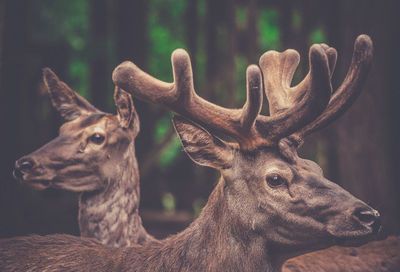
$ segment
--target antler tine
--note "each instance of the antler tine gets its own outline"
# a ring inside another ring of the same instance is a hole
[[[262,77],[260,69],[255,65],[251,65],[246,69],[247,85],[247,98],[241,114],[240,121],[243,131],[249,132],[254,125],[255,121],[261,110],[263,98],[262,91]]]
[[[121,88],[121,89],[125,89],[142,100],[152,102],[156,102],[164,99],[171,96],[175,96],[175,91],[172,83],[167,83],[159,80],[151,76],[144,72],[133,63],[129,61],[125,61],[115,68],[113,72],[112,78],[115,84]]]
[[[195,91],[193,84],[193,78],[189,55],[182,49],[176,49],[171,56],[174,78],[174,83],[168,83],[158,80],[139,69],[136,65],[131,62],[125,62],[119,65],[113,72],[113,80],[115,84],[121,88],[130,92],[139,99],[159,104],[177,113],[214,131],[223,133],[237,140],[242,149],[253,148],[253,141],[256,137],[254,127],[255,121],[261,109],[262,99],[261,77],[261,72],[257,66],[253,65],[248,68],[247,73],[247,101],[243,109],[230,109],[224,108],[209,102],[198,96]]]
[[[133,63],[128,61],[122,63],[113,70],[113,79],[114,83],[123,89],[125,88],[140,99],[143,100],[166,106],[168,108],[185,101],[190,101],[197,98],[194,88],[192,70],[189,55],[182,49],[176,49],[171,56],[171,59],[173,71],[174,81],[173,83],[166,83],[155,78],[144,72]],[[182,106],[177,112],[184,109]]]
[[[293,76],[296,69],[300,61],[300,57],[297,51],[289,49],[281,53],[273,50],[265,52],[260,58],[259,63],[264,75],[264,86],[269,105],[270,116],[285,110],[290,107],[289,102],[287,98]]]
[[[288,93],[291,94],[286,97],[287,101],[287,104],[292,105],[299,102],[302,97],[304,96],[304,92],[309,88],[310,81],[309,81],[311,70],[310,68],[310,70],[304,79],[296,86],[292,88],[288,88]],[[322,43],[323,44],[314,44],[310,49],[310,55],[311,53],[312,47],[321,48],[325,53],[328,60],[329,72],[329,79],[330,81],[336,65],[337,55],[337,50],[327,45]],[[290,84],[290,80],[292,79],[292,76],[291,76],[288,84]],[[310,67],[311,69],[311,65],[310,63]]]
[[[330,71],[328,57],[322,46],[314,44],[310,49],[309,55],[310,71],[304,80],[297,86],[290,88],[290,83],[292,79],[295,69],[299,62],[299,56],[297,52],[293,50],[288,50],[282,53],[272,52],[266,52],[260,59],[260,65],[264,75],[264,84],[266,94],[269,100],[271,117],[266,120],[261,120],[255,125],[260,134],[274,142],[295,132],[316,118],[324,110],[328,103],[331,92]]]
[[[342,84],[334,93],[326,109],[316,120],[309,124],[293,135],[296,138],[301,139],[316,130],[325,126],[337,118],[351,106],[360,93],[365,80],[371,66],[373,53],[373,44],[369,36],[365,35],[361,35],[357,37],[354,45],[354,49],[351,63],[346,76]]]
[[[302,81],[298,85],[294,87],[289,90],[290,94],[287,98],[289,104],[293,104],[298,103],[303,96],[306,91],[310,88],[310,84],[311,68],[311,51],[315,48],[321,49],[325,52],[328,62],[329,72],[328,72],[330,84],[331,84],[331,79],[336,65],[337,55],[337,50],[327,45],[322,43],[323,44],[315,44],[310,47],[310,55],[309,57],[310,69],[308,73]],[[323,75],[325,76],[327,75],[326,70]],[[330,85],[330,89],[332,93],[332,88]]]
[[[336,65],[337,57],[337,52],[335,48],[331,47],[324,43],[322,43],[320,44],[323,49],[324,49],[326,54],[328,58],[329,68],[330,73],[330,77],[332,77]]]
[[[172,53],[171,57],[171,61],[173,69],[174,83],[174,90],[176,94],[177,101],[184,100],[190,100],[196,95],[193,82],[193,75],[191,63],[190,58],[186,51],[182,49],[177,49]]]

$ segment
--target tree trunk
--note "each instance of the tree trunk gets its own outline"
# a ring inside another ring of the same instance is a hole
[[[108,13],[107,0],[91,0],[89,8],[90,30],[91,37],[90,42],[92,50],[89,63],[90,75],[90,88],[91,100],[94,105],[105,112],[110,111],[112,92],[108,87],[108,80],[110,76],[108,69],[107,47],[108,31]]]
[[[278,20],[280,35],[280,40],[282,49],[291,48],[293,48],[293,44],[294,34],[292,26],[293,24],[292,20],[293,18],[293,5],[290,0],[283,0],[279,2],[279,22]]]
[[[235,59],[237,55],[237,37],[236,14],[236,0],[227,0],[226,7],[227,7],[226,26],[227,31],[228,35],[228,54],[226,58],[225,69],[226,74],[224,78],[226,82],[227,87],[226,106],[231,107],[235,107],[237,103],[237,74],[236,63]]]
[[[340,58],[339,58],[335,75],[342,82],[351,58],[354,40],[360,33],[366,33],[370,35],[375,44],[373,66],[370,72],[362,94],[344,116],[334,123],[329,130],[329,134],[333,135],[332,148],[336,150],[336,159],[334,163],[337,167],[338,183],[363,200],[380,210],[382,214],[383,226],[390,232],[398,232],[400,224],[399,204],[398,163],[398,153],[393,151],[399,148],[398,140],[392,137],[393,128],[396,123],[395,119],[399,114],[397,103],[399,97],[396,86],[398,76],[395,72],[398,64],[394,57],[393,52],[397,52],[397,44],[389,39],[391,33],[398,35],[398,30],[390,24],[396,22],[395,1],[391,1],[389,6],[373,1],[344,1],[341,10],[341,14],[335,17],[337,23],[330,22],[329,35],[335,36],[329,40],[336,40],[335,46],[338,50]],[[341,29],[341,33],[336,32],[336,28]],[[352,27],[341,27],[341,20],[343,25]],[[394,130],[398,136],[398,129]]]
[[[185,25],[186,41],[189,52],[189,53],[192,57],[191,56],[191,61],[194,74],[196,73],[196,69],[197,63],[196,59],[197,53],[197,48],[198,26],[198,20],[197,9],[198,1],[196,0],[189,0],[187,6],[185,16]]]
[[[3,66],[3,53],[4,35],[4,29],[5,5],[6,0],[0,0],[0,85],[1,87],[2,79],[1,81],[3,72],[2,70]]]
[[[148,5],[148,1],[144,0],[130,1],[132,0],[118,0],[117,5],[117,30],[116,28],[117,35],[116,39],[117,61],[120,62],[127,60],[133,61],[136,64],[142,69],[146,71],[147,66],[148,46],[147,27]]]
[[[142,70],[147,71],[147,66],[149,42],[147,34],[148,32],[148,25],[147,21],[148,17],[148,1],[144,0],[133,1],[129,0],[118,0],[116,12],[116,22],[117,30],[116,45],[117,63],[128,60],[133,62],[141,68]],[[156,120],[154,111],[150,110],[150,104],[135,99],[134,101],[136,109],[140,117],[141,123],[141,131],[136,140],[136,148],[138,159],[149,151],[152,145],[152,137],[148,136],[154,134],[154,122],[146,122],[146,120]]]
[[[2,69],[0,98],[1,124],[3,129],[1,135],[2,148],[1,150],[0,173],[1,180],[0,189],[0,212],[2,220],[8,220],[6,224],[0,224],[0,232],[3,236],[14,232],[18,227],[17,223],[21,216],[14,216],[18,211],[18,207],[10,205],[10,201],[15,192],[15,184],[13,183],[12,172],[15,160],[21,155],[22,147],[22,143],[21,131],[23,125],[21,115],[23,111],[21,101],[23,94],[26,75],[26,66],[24,64],[27,56],[28,48],[28,29],[27,16],[29,8],[28,1],[6,1],[6,6],[4,20],[4,28],[2,50],[2,67],[7,69]]]
[[[217,36],[217,32],[219,11],[218,6],[219,7],[218,1],[211,0],[207,0],[206,25],[206,56],[207,60],[206,65],[206,86],[204,94],[204,98],[211,101],[215,101],[216,97],[216,86],[218,79],[218,63],[221,59],[218,53],[217,42],[216,44]]]
[[[246,52],[245,52],[247,59],[248,63],[255,64],[257,64],[259,56],[258,55],[259,49],[257,45],[257,38],[259,34],[257,29],[258,15],[258,9],[257,0],[249,0],[247,7],[247,18],[246,41],[246,46],[245,48]]]

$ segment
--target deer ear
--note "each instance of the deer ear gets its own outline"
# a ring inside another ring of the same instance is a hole
[[[51,101],[54,107],[59,111],[61,115],[66,121],[70,121],[76,119],[81,115],[87,113],[101,113],[101,111],[96,108],[86,100],[74,91],[66,84],[64,82],[60,81],[56,74],[49,68],[43,68],[43,80],[48,90]]]
[[[114,94],[114,98],[115,104],[117,108],[118,113],[118,117],[121,127],[125,128],[129,128],[133,125],[139,125],[137,113],[136,113],[131,95],[127,92],[123,90],[116,86],[115,89]]]
[[[200,165],[207,166],[218,169],[226,169],[231,167],[233,158],[233,149],[229,144],[214,136],[204,129],[179,116],[174,116],[173,123],[176,131],[179,136],[185,151],[194,162]]]

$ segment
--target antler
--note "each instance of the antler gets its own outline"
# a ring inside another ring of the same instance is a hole
[[[247,72],[247,90],[248,100],[245,105],[244,109],[228,109],[218,106],[207,101],[198,96],[194,90],[191,63],[188,55],[183,49],[178,49],[173,52],[171,57],[173,69],[174,83],[166,83],[154,78],[141,70],[134,64],[130,62],[125,62],[119,65],[113,72],[113,80],[119,87],[125,86],[127,90],[140,99],[162,105],[196,122],[203,124],[212,129],[229,135],[236,139],[240,143],[248,141],[245,134],[250,133],[252,124],[260,111],[262,102],[261,73],[256,65],[248,67]]]
[[[330,80],[332,72],[336,63],[337,54],[335,49],[323,44],[315,44],[310,48],[309,61],[311,66],[309,72],[302,82],[294,87],[290,86],[295,70],[299,63],[300,57],[297,51],[290,49],[280,53],[272,50],[265,53],[260,57],[259,63],[264,75],[264,83],[266,95],[268,99],[270,114],[273,115],[283,112],[295,106],[305,94],[308,88],[322,87],[331,90],[331,84]],[[329,68],[325,65],[327,60],[320,62],[313,61],[313,58],[321,57],[323,58],[326,56],[328,62]],[[321,67],[315,66],[319,63],[323,63]],[[322,108],[325,104],[321,103]]]
[[[293,133],[317,117],[328,103],[331,91],[328,63],[328,59],[325,52],[321,48],[313,47],[310,51],[310,63],[311,69],[309,79],[297,89],[302,90],[302,97],[298,99],[298,103],[286,111],[268,116],[259,115],[262,104],[261,72],[257,66],[251,64],[247,70],[247,101],[242,109],[227,109],[211,103],[198,96],[194,90],[192,70],[188,54],[182,49],[175,50],[171,56],[174,78],[174,83],[167,83],[154,78],[141,70],[131,62],[125,62],[119,65],[113,72],[113,80],[116,85],[130,92],[140,99],[162,105],[182,115],[215,131],[221,132],[237,140],[242,149],[250,150],[262,145],[269,146],[276,144],[278,140]],[[288,70],[296,68],[291,65]]]
[[[343,82],[337,90],[335,91],[323,113],[315,120],[291,136],[300,143],[303,138],[316,130],[325,126],[336,119],[349,108],[361,92],[365,80],[371,66],[373,54],[373,43],[369,36],[364,34],[358,36],[355,42],[351,64],[350,65],[346,76]],[[336,56],[334,61],[336,62]]]
[[[333,52],[324,46],[315,44],[310,48],[309,57],[310,71],[301,83],[294,87],[290,87],[291,82],[296,68],[299,63],[300,57],[298,53],[294,50],[289,49],[282,53],[274,51],[268,51],[261,56],[259,63],[264,75],[264,83],[265,91],[269,104],[270,116],[288,115],[292,117],[285,120],[271,128],[269,123],[261,123],[258,130],[270,131],[274,133],[273,140],[279,140],[283,134],[280,130],[285,130],[286,127],[292,127],[292,133],[303,127],[309,122],[315,119],[325,108],[329,100],[331,92],[330,69]]]

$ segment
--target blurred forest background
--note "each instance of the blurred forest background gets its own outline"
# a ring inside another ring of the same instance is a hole
[[[191,56],[196,90],[204,98],[227,107],[241,107],[245,98],[245,70],[248,64],[258,63],[258,58],[267,50],[297,49],[302,57],[295,79],[296,83],[308,72],[307,61],[309,45],[324,42],[338,49],[339,56],[334,78],[334,88],[340,84],[346,73],[351,58],[354,40],[360,34],[365,33],[371,36],[375,49],[373,66],[362,94],[346,114],[329,127],[309,137],[300,152],[304,157],[315,160],[323,167],[326,177],[336,182],[381,212],[385,229],[391,233],[400,233],[400,204],[399,123],[400,111],[399,68],[399,5],[397,0],[379,1],[366,0],[360,1],[339,0],[335,1],[308,0],[304,1],[276,0],[135,0],[0,0],[0,109],[1,126],[0,159],[0,238],[31,233],[77,233],[77,194],[52,190],[36,192],[12,179],[13,164],[16,159],[35,150],[56,136],[61,120],[51,105],[48,97],[42,86],[41,71],[42,67],[51,67],[61,79],[100,109],[107,112],[115,112],[111,74],[114,67],[124,60],[130,60],[155,77],[172,82],[170,55],[175,48],[185,48]],[[200,211],[218,178],[218,173],[211,169],[195,166],[184,153],[171,127],[171,114],[160,108],[136,100],[135,104],[141,120],[141,132],[136,141],[137,155],[140,167],[142,200],[141,209],[145,225],[159,237],[175,232],[187,225]]]

